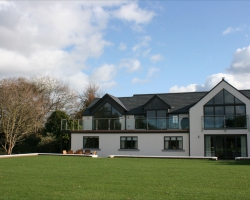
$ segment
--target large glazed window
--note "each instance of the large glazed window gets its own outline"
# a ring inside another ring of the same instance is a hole
[[[99,137],[85,136],[87,137],[83,137],[83,148],[99,148]]]
[[[204,128],[212,129],[216,128],[246,128],[246,105],[236,97],[231,94],[226,90],[224,89],[220,91],[220,92],[204,105]]]
[[[167,129],[167,111],[165,110],[148,110],[147,113],[148,129],[154,130],[155,129]]]
[[[233,159],[236,157],[247,157],[247,139],[246,135],[205,135],[204,141],[205,143],[205,155],[206,157],[215,156],[219,158],[220,159]]]
[[[177,136],[170,136],[172,137],[166,136],[168,137],[164,137],[164,149],[166,150],[171,149],[173,150],[177,149],[182,150],[183,148],[183,137],[179,136],[175,137]]]
[[[107,103],[99,109],[93,116],[94,120],[93,121],[93,129],[98,130],[120,130],[121,128],[121,124],[120,117],[122,117],[122,114],[119,112],[112,106],[108,103]]]
[[[122,116],[121,113],[120,113],[113,107],[108,103],[107,103],[99,109],[94,115],[94,118],[118,118]]]
[[[138,137],[120,137],[120,148],[123,149],[138,149]]]

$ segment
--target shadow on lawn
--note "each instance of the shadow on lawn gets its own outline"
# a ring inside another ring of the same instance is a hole
[[[250,165],[250,160],[236,160],[238,161],[232,160],[220,160],[216,162],[217,164],[222,165]]]

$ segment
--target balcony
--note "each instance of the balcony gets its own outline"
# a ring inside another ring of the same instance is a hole
[[[185,130],[189,129],[189,120],[187,117],[181,118],[176,117],[174,118],[125,118],[119,117],[121,118],[106,118],[90,119],[86,119],[72,120],[74,119],[67,120],[65,119],[61,120],[61,130],[139,130],[137,129],[146,130],[159,130],[176,129],[180,129]]]
[[[249,122],[248,117],[247,115],[211,115],[207,116],[202,116],[202,129],[246,129],[249,127],[248,120]]]

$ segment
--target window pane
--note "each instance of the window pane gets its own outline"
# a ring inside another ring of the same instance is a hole
[[[225,106],[225,115],[229,116],[232,115],[230,116],[234,115],[234,106]]]
[[[157,116],[158,118],[162,117],[165,118],[167,114],[166,111],[167,110],[157,110]]]
[[[204,117],[204,128],[214,128],[214,117]]]
[[[182,137],[177,137],[177,140],[182,140]]]
[[[214,98],[214,104],[223,104],[224,103],[223,98],[224,100],[223,95],[223,90],[219,92]]]
[[[245,106],[243,105],[241,106],[235,106],[236,111],[236,115],[245,115]]]
[[[224,116],[220,117],[215,117],[215,128],[224,128]]]
[[[176,140],[176,137],[171,137],[171,141]]]
[[[234,116],[226,116],[225,120],[226,126],[227,127],[235,127],[235,121]]]
[[[147,117],[150,118],[155,118],[156,116],[156,111],[154,110],[150,110],[152,111],[147,111]]]
[[[164,145],[164,149],[169,149],[169,141],[167,140],[165,140]]]
[[[173,140],[171,140],[170,144],[170,148],[173,149],[177,149],[178,145],[176,140],[171,141]],[[172,138],[172,137],[171,136],[171,138]]]
[[[132,143],[131,141],[132,145],[131,143],[131,148],[135,149],[139,148],[137,146],[137,137],[135,141],[134,138],[135,138],[134,136]]]
[[[121,113],[120,113],[108,103],[107,103],[102,107],[93,115],[95,119],[96,118],[118,118],[122,116]]]
[[[165,140],[170,140],[170,137],[165,137]]]
[[[243,104],[243,102],[239,100],[239,99],[235,97],[235,103],[238,104]]]
[[[107,102],[104,106],[105,111],[111,111],[111,105],[108,103]]]
[[[209,101],[208,101],[206,105],[213,105],[213,98]]]
[[[120,148],[123,149],[137,149],[138,147],[138,138],[136,137],[121,137],[120,140]]]
[[[215,151],[214,146],[214,137],[212,136],[205,136],[205,156],[214,156],[214,149]]]
[[[215,106],[214,109],[215,115],[224,115],[224,107],[222,106]]]
[[[118,118],[122,116],[121,113],[119,113],[113,106],[112,109],[112,118]]]
[[[183,142],[184,141],[180,140],[179,139],[177,149],[183,149]]]
[[[225,103],[228,104],[234,104],[234,96],[231,94],[226,90],[224,90],[225,99]]]
[[[214,107],[204,107],[204,113],[205,111],[204,115],[214,115],[214,110],[213,112]]]
[[[83,148],[99,148],[99,137],[83,137]]]

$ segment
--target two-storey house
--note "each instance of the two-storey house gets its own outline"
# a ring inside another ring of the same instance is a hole
[[[221,159],[231,159],[235,157],[247,157],[250,153],[248,146],[250,146],[249,118],[250,108],[250,90],[238,90],[224,80],[224,79],[208,92],[194,92],[134,95],[131,97],[122,97],[120,98],[107,94],[100,98],[94,100],[88,108],[84,111],[82,120],[78,121],[78,130],[70,130],[71,136],[71,148],[75,151],[78,149],[97,151],[98,155],[104,157],[111,155],[134,155],[157,156],[215,156]],[[69,129],[66,120],[62,124],[63,129]]]

